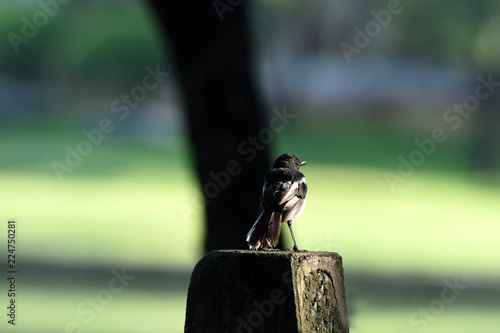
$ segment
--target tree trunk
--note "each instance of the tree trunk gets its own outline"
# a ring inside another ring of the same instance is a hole
[[[205,251],[216,249],[241,249],[248,248],[244,238],[257,217],[258,203],[263,178],[270,168],[266,145],[249,143],[249,136],[255,136],[265,125],[261,106],[250,73],[250,50],[246,16],[246,3],[241,3],[224,12],[223,22],[212,1],[187,2],[151,0],[173,52],[177,71],[184,96],[184,107],[187,114],[190,138],[193,146],[196,171],[206,200],[206,228]]]

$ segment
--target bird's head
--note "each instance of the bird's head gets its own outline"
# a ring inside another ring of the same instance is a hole
[[[286,153],[277,158],[273,164],[273,169],[276,168],[289,168],[293,170],[300,171],[300,167],[306,164],[307,163],[306,161],[302,161],[295,155],[294,155]]]

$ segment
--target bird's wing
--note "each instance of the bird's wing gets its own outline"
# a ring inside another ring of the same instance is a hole
[[[305,206],[306,200],[306,198],[304,198],[294,197],[284,205],[283,209],[281,213],[282,220],[283,222],[288,221],[293,221],[299,218],[303,211]]]
[[[294,195],[291,199],[286,202],[282,210],[282,221],[294,221],[301,215],[303,210],[305,206],[307,191],[307,183],[304,176],[300,173],[295,174],[294,186],[295,188]]]
[[[298,172],[286,175],[272,172],[266,179],[262,192],[262,205],[265,207],[273,207],[280,206],[296,196],[305,197],[307,193],[307,184],[302,173]]]
[[[293,199],[294,197],[305,198],[307,194],[307,183],[305,178],[302,173],[298,172],[292,175],[291,180],[286,182],[286,186],[287,190],[282,193],[281,199],[278,204],[280,205],[288,201]]]
[[[300,178],[298,189],[298,194],[296,195],[300,198],[306,198],[308,188],[307,187],[307,183],[305,178],[302,173],[299,172],[298,178],[299,176]]]
[[[278,195],[279,200],[277,204],[281,205],[286,202],[297,196],[298,192],[298,185],[300,185],[296,182],[290,181],[286,181],[279,186],[282,188],[275,193]]]

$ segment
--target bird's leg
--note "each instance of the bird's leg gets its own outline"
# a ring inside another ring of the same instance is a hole
[[[307,250],[299,250],[296,243],[293,232],[292,227],[292,221],[287,221],[287,223],[291,233],[292,239],[294,243],[293,250],[296,252],[307,252]]]

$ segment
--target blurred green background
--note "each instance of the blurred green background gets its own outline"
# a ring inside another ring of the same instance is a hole
[[[495,1],[401,1],[401,11],[348,61],[339,46],[343,41],[355,46],[355,29],[375,20],[372,12],[387,9],[387,1],[344,1],[333,2],[257,1],[250,6],[255,48],[255,74],[271,119],[273,107],[297,115],[271,142],[275,155],[290,151],[309,162],[303,169],[309,184],[307,209],[294,226],[299,246],[312,251],[336,251],[343,256],[350,307],[352,332],[498,332],[500,304],[500,189],[498,132],[484,126],[495,123],[500,105],[497,91],[455,129],[443,117],[445,111],[474,93],[480,76],[500,81],[498,62],[500,49],[498,40],[500,7]],[[59,5],[56,14],[47,16],[30,38],[18,39],[27,20],[32,22],[48,1],[15,1],[2,1],[0,59],[0,219],[4,220],[0,242],[5,249],[7,219],[17,220],[18,290],[18,314],[16,328],[7,324],[5,318],[0,325],[7,332],[63,332],[76,328],[84,332],[182,332],[189,273],[202,255],[203,214],[185,130],[175,70],[146,3],[139,1],[74,1]],[[172,74],[124,119],[112,111],[112,102],[141,83],[147,68],[159,65],[161,70]],[[116,128],[59,179],[54,170],[54,162],[65,163],[68,146],[74,150],[85,137],[81,131],[96,129],[103,118],[110,118]],[[442,128],[448,136],[408,177],[399,174],[400,156],[407,161],[418,148],[414,141],[430,138],[435,128]],[[454,281],[466,287],[451,303],[441,303],[443,290]],[[129,279],[121,292],[110,293],[109,281],[117,276],[113,272],[125,272]],[[402,181],[390,186],[386,172],[398,175]],[[2,250],[2,272],[6,272],[6,250]],[[485,122],[478,114],[493,114]],[[1,289],[7,291],[6,280],[2,278]],[[2,304],[9,302],[3,291]]]

